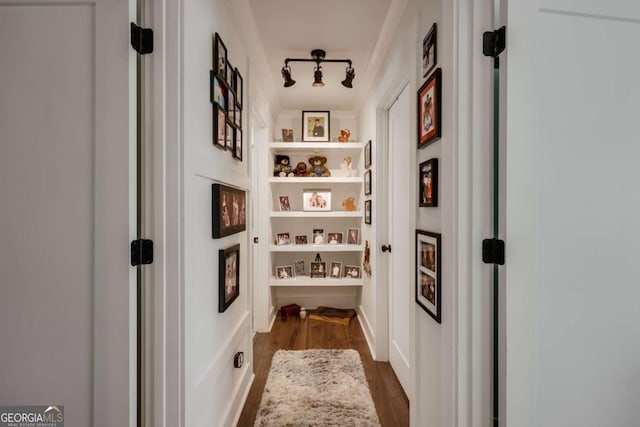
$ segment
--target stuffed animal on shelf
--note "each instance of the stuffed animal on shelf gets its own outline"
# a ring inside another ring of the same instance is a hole
[[[274,169],[274,177],[291,177],[295,175],[290,165],[290,161],[289,156],[283,155],[276,155]]]
[[[344,206],[345,211],[354,211],[356,210],[355,201],[355,197],[349,196],[351,197],[347,197],[342,203],[343,208]]]
[[[348,142],[351,135],[351,133],[349,129],[342,129],[340,132],[341,135],[338,137],[338,141],[341,142]]]
[[[323,156],[314,156],[309,158],[309,162],[310,166],[307,171],[308,175],[314,177],[329,177],[331,174],[329,169],[325,165],[327,161],[327,158]]]
[[[352,161],[351,157],[347,156],[348,157],[344,157],[339,173],[340,176],[345,177],[350,177],[352,172]]]
[[[304,177],[308,176],[306,163],[302,162],[299,162],[296,167],[294,171],[295,176],[298,177]]]

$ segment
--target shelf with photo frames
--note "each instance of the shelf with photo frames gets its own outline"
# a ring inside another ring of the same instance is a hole
[[[320,245],[312,244],[284,244],[280,245],[271,245],[270,250],[272,252],[348,252],[362,252],[364,248],[362,245],[348,244],[324,244]]]
[[[269,286],[274,287],[290,287],[294,286],[305,287],[339,287],[356,286],[360,287],[363,286],[364,282],[362,278],[353,279],[347,278],[312,278],[308,276],[295,276],[287,279],[279,279],[272,277],[269,283]]]
[[[269,214],[271,218],[293,218],[302,219],[309,218],[307,219],[322,218],[362,218],[364,215],[363,211],[337,211],[319,212],[297,211],[273,211]]]

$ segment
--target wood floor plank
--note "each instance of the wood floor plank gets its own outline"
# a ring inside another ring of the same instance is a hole
[[[373,360],[363,333],[356,316],[348,326],[310,319],[303,320],[297,318],[276,319],[270,333],[259,333],[254,336],[254,380],[238,423],[238,427],[249,427],[254,425],[256,416],[274,353],[280,349],[296,350],[315,349],[353,349],[358,351],[362,360],[365,373],[382,427],[401,427],[409,425],[409,402],[397,378],[388,362],[377,362]]]

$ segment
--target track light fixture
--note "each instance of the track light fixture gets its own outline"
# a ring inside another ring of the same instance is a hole
[[[324,62],[342,62],[348,64],[345,80],[341,81],[342,85],[348,88],[353,88],[352,83],[355,76],[355,71],[352,67],[352,61],[349,59],[325,59],[326,55],[325,51],[321,49],[315,49],[311,51],[311,59],[293,58],[286,58],[281,72],[284,80],[284,87],[288,87],[292,86],[297,82],[291,78],[291,69],[288,62],[315,62],[316,66],[314,70],[314,81],[312,86],[317,87],[324,87],[322,68],[320,64]]]

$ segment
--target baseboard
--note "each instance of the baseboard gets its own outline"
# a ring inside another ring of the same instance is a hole
[[[277,316],[276,315],[276,310],[275,306],[271,306],[270,313],[270,318],[269,327],[267,332],[271,332],[272,328]]]
[[[371,353],[373,359],[376,360],[376,355],[373,343],[373,341],[375,338],[375,334],[374,334],[364,308],[360,305],[358,308],[358,312],[361,328],[362,330]]]
[[[226,423],[223,425],[237,426],[244,407],[249,393],[252,385],[255,379],[255,374],[253,373],[252,364],[248,366],[247,372],[250,372],[248,383],[243,386],[243,390],[238,390],[238,393],[242,392],[242,396],[240,400],[240,404],[236,411],[233,423],[228,424]],[[246,382],[246,374],[241,383]]]

